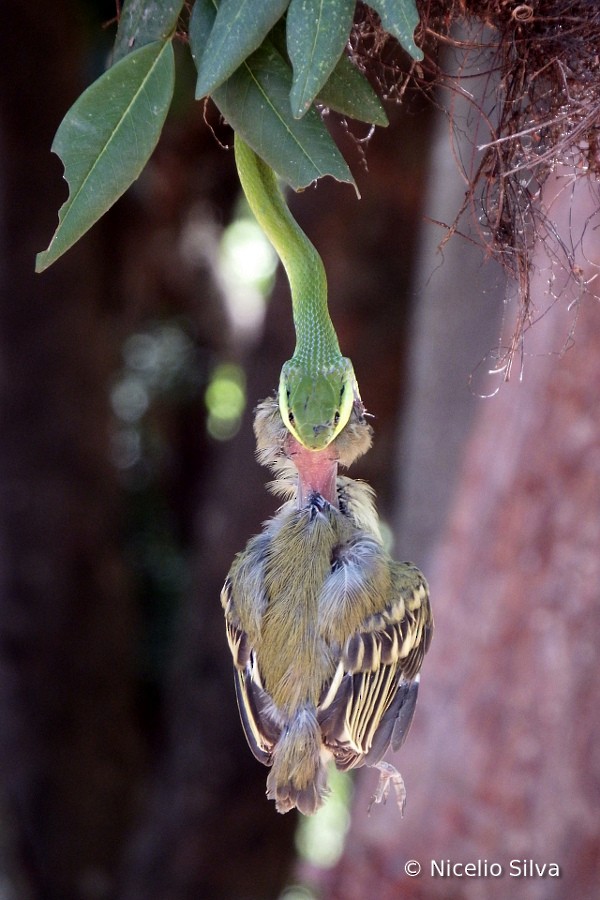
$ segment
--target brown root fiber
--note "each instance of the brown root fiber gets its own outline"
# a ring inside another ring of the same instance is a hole
[[[426,54],[422,63],[412,63],[405,54],[391,54],[392,40],[381,32],[379,21],[368,7],[360,5],[352,41],[352,54],[377,83],[384,97],[401,100],[408,88],[430,91],[432,87],[443,87],[463,97],[469,96],[469,80],[461,76],[475,60],[480,76],[484,68],[488,75],[486,95],[472,98],[485,124],[485,140],[473,148],[471,169],[463,172],[467,185],[465,201],[443,242],[456,231],[463,212],[470,211],[486,253],[497,258],[518,284],[521,304],[520,329],[524,330],[534,317],[530,305],[530,277],[533,248],[553,230],[540,202],[540,191],[549,174],[558,169],[572,179],[586,176],[592,184],[600,173],[600,4],[595,0],[487,0],[416,0],[421,19],[415,38]],[[572,253],[565,246],[563,265],[575,280],[580,274]],[[443,69],[449,53],[443,48],[453,48],[459,74],[448,75]],[[449,112],[453,129],[462,125],[452,120],[452,107]]]

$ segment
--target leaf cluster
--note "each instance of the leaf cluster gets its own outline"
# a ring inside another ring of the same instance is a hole
[[[116,38],[112,66],[80,96],[61,123],[51,148],[62,160],[70,195],[59,211],[59,224],[48,248],[37,256],[36,271],[42,272],[72,246],[137,179],[157,145],[172,99],[175,81],[174,37],[185,31],[197,71],[196,99],[211,97],[226,121],[292,187],[298,190],[326,175],[353,184],[352,173],[322,120],[323,107],[377,126],[388,122],[378,94],[345,52],[357,12],[355,0],[195,0],[187,25],[181,24],[184,0],[127,0],[123,7]],[[419,20],[414,0],[370,0],[369,5],[380,18],[381,25],[415,60],[423,57],[412,37]]]

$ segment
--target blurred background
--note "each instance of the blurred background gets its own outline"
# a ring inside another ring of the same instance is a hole
[[[59,122],[80,91],[103,71],[114,35],[112,2],[57,0],[52,4],[3,4],[0,67],[0,900],[289,900],[418,897],[592,898],[600,888],[599,610],[600,572],[600,309],[594,289],[600,254],[596,194],[566,171],[551,176],[542,198],[552,223],[532,275],[535,323],[516,350],[511,380],[503,385],[503,359],[519,312],[514,289],[468,233],[437,249],[466,195],[462,173],[478,163],[472,145],[486,141],[468,100],[410,93],[365,147],[360,125],[338,133],[363,195],[328,181],[291,199],[293,210],[324,257],[341,348],[352,358],[375,429],[375,447],[351,474],[371,481],[395,556],[421,565],[430,581],[437,631],[424,668],[415,725],[398,761],[409,792],[404,819],[392,803],[366,814],[377,773],[336,779],[334,797],[312,821],[277,815],[265,796],[266,770],[251,757],[239,723],[218,593],[232,559],[275,507],[253,455],[252,409],[273,387],[294,342],[286,284],[240,199],[227,130],[211,110],[193,102],[193,74],[187,52],[179,53],[178,93],[160,145],[142,177],[78,245],[43,275],[34,275],[34,254],[47,246],[67,191],[51,142]],[[432,876],[431,860],[464,863],[486,860],[503,869],[501,877]],[[469,90],[476,94],[487,67],[481,58],[471,63]],[[528,861],[560,866],[561,878],[537,874]],[[423,867],[419,877],[408,878],[403,867],[412,858]],[[564,275],[566,258],[576,263],[579,281]],[[465,61],[448,54],[447,71]]]

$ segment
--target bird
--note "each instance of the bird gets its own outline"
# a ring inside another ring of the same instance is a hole
[[[413,717],[423,657],[431,639],[433,624],[426,579],[415,565],[395,562],[383,546],[373,493],[367,484],[338,473],[370,448],[372,436],[351,360],[343,355],[328,309],[326,272],[318,252],[291,215],[272,168],[236,132],[233,150],[240,182],[252,212],[283,263],[290,285],[296,342],[293,356],[282,365],[277,394],[258,405],[254,422],[258,459],[276,474],[270,489],[286,501],[233,561],[221,593],[241,719],[249,745],[258,760],[270,767],[266,791],[281,814],[296,808],[306,815],[316,812],[327,796],[327,764],[332,760],[339,769],[376,765],[382,774],[373,802],[384,800],[392,783],[402,807],[405,795],[402,777],[383,757],[390,744],[394,750],[402,744]]]
[[[364,482],[335,474],[333,493],[326,497],[314,485],[322,481],[317,464],[298,462],[294,437],[280,439],[283,426],[276,400],[272,397],[258,406],[255,422],[259,458],[279,475],[273,489],[289,498],[235,558],[221,592],[228,641],[233,660],[236,694],[244,732],[255,758],[271,768],[267,780],[267,794],[281,814],[296,808],[305,815],[315,814],[328,796],[327,767],[331,760],[340,771],[367,765],[380,769],[380,781],[372,802],[384,801],[392,783],[401,809],[406,795],[400,773],[382,758],[390,746],[395,752],[403,743],[413,718],[423,659],[431,640],[433,625],[427,582],[416,565],[394,561],[383,546],[372,489]],[[350,416],[350,432],[340,435],[322,452],[324,469],[352,459],[370,444],[370,429],[360,408],[354,408]]]
[[[336,501],[336,480],[339,467],[347,468],[368,451],[372,443],[373,429],[367,420],[369,416],[360,398],[354,399],[347,425],[323,451],[308,451],[284,425],[277,396],[270,396],[257,404],[254,417],[254,430],[256,441],[256,454],[259,462],[269,468],[277,478],[268,486],[272,493],[286,498],[295,497],[300,508],[311,493],[319,493],[335,505]]]

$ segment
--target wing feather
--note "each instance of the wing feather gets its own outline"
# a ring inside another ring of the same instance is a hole
[[[234,675],[237,702],[243,729],[248,743],[256,759],[268,767],[272,762],[272,751],[281,734],[281,726],[278,721],[269,696],[253,679],[249,667],[243,670],[236,670]]]
[[[335,677],[323,693],[319,714],[319,720],[326,745],[333,751],[339,769],[372,764],[379,761],[391,743],[394,750],[400,747],[408,732],[414,712],[418,690],[419,674],[424,655],[428,648],[433,627],[427,584],[418,569],[410,564],[392,564],[392,599],[383,612],[366,618],[359,631],[349,637],[343,649],[341,662]]]
[[[263,687],[259,667],[254,649],[247,633],[241,626],[236,610],[231,579],[227,578],[221,593],[221,600],[225,614],[227,639],[234,665],[234,683],[240,718],[247,741],[256,759],[267,766],[272,765],[272,751],[281,733],[282,724],[270,697]]]

